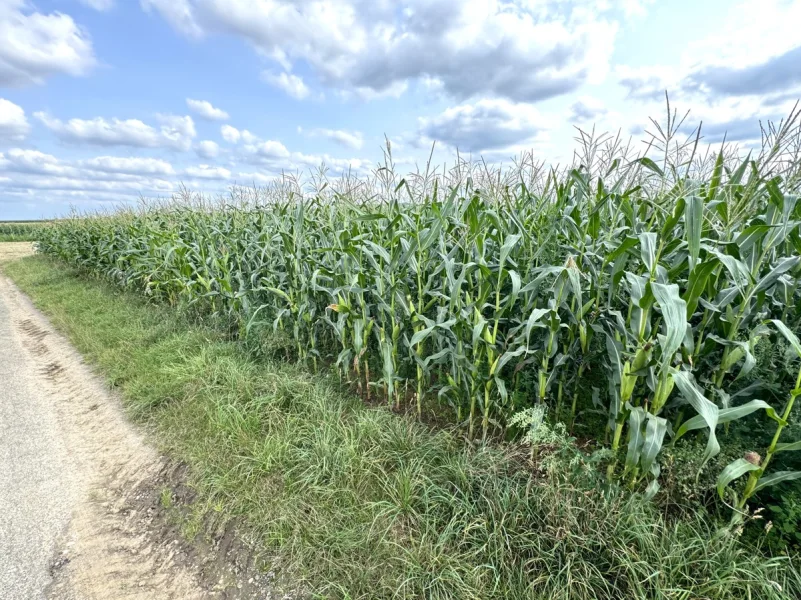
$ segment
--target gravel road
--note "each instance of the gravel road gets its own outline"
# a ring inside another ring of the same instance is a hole
[[[57,419],[47,398],[39,392],[37,367],[22,346],[22,341],[13,321],[7,296],[4,292],[0,298],[0,426],[0,540],[0,598],[44,598],[43,593],[50,580],[49,566],[56,549],[57,538],[66,528],[78,495],[74,464],[70,457]]]
[[[7,278],[0,273],[0,600],[120,600],[187,599],[217,597],[204,591],[193,568],[176,559],[175,543],[154,542],[146,533],[148,514],[139,514],[124,502],[123,494],[164,467],[163,461],[124,417],[119,401],[82,361],[80,356]],[[0,262],[11,254],[25,254],[17,244],[2,244]]]

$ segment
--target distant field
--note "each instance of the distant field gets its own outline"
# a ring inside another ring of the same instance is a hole
[[[27,241],[37,241],[39,230],[50,221],[0,221],[0,242]]]

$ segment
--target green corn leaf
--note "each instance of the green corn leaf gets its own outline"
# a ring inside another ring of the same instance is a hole
[[[689,374],[685,371],[675,370],[673,375],[675,384],[679,389],[683,397],[696,411],[703,420],[705,425],[709,430],[708,442],[704,453],[703,464],[719,453],[720,447],[716,437],[715,430],[719,420],[719,410],[717,406],[706,398],[701,392]]]
[[[760,467],[749,462],[742,458],[740,458],[727,465],[719,475],[717,479],[717,491],[722,500],[724,497],[725,488],[733,481],[745,474],[759,469]]]
[[[790,257],[784,257],[772,268],[770,272],[759,281],[755,289],[755,293],[769,289],[779,278],[782,274],[792,269],[799,264],[801,257],[795,256]]]
[[[673,231],[684,212],[686,205],[686,200],[682,197],[677,199],[672,215],[665,220],[660,233],[661,238],[666,239],[673,234]]]
[[[291,303],[291,300],[287,293],[280,289],[273,287],[268,287],[264,289],[266,289],[271,292],[281,297],[286,300],[286,301]]]
[[[653,499],[656,495],[660,489],[660,485],[657,479],[652,479],[646,488],[644,495],[645,500],[649,501]]]
[[[724,163],[723,151],[721,149],[716,160],[709,186],[707,194],[707,198],[709,201],[713,201],[717,195],[721,182]]]
[[[656,249],[657,237],[656,233],[650,232],[644,232],[639,235],[639,239],[641,248],[641,258],[648,272],[652,272],[654,268],[656,260]]]
[[[479,321],[474,325],[472,332],[472,345],[475,347],[479,339],[481,338],[487,323],[483,317],[479,317]]]
[[[430,336],[438,326],[434,325],[415,332],[410,341],[409,344],[412,348],[416,346]]]
[[[643,157],[635,160],[634,162],[641,164],[659,176],[664,178],[664,173],[662,169],[651,159],[647,157]]]
[[[776,445],[775,451],[776,453],[780,452],[801,450],[801,440],[796,442],[788,443],[780,443]]]
[[[667,429],[667,420],[661,417],[648,413],[647,418],[644,442],[643,443],[641,457],[641,469],[643,473],[649,472],[658,454],[661,450]]]
[[[750,283],[752,279],[750,272],[747,266],[735,257],[713,249],[711,253],[719,259],[729,273],[733,282],[739,290],[743,291]]]
[[[628,235],[619,246],[605,257],[604,264],[612,264],[621,256],[639,243],[639,239]]]
[[[522,235],[518,234],[514,234],[507,237],[501,247],[500,254],[499,264],[502,269],[503,268],[512,250],[522,238]]]
[[[799,357],[801,357],[801,342],[795,334],[780,320],[775,319],[770,321],[774,324],[779,331],[787,340],[795,350]]]
[[[606,340],[607,354],[609,358],[613,375],[613,381],[619,384],[622,380],[623,368],[623,359],[622,359],[620,343],[607,333]]]
[[[720,263],[717,258],[711,258],[695,265],[691,272],[686,290],[684,295],[684,299],[687,305],[687,310],[686,317],[688,321],[693,315],[698,304],[699,299],[705,288],[709,277]]]
[[[514,358],[519,356],[527,351],[526,346],[521,346],[516,349],[512,351],[507,351],[502,354],[496,361],[492,368],[492,374],[501,372],[503,368],[508,362]]]
[[[508,308],[512,309],[519,295],[521,287],[521,278],[518,272],[514,270],[510,270],[508,273],[512,281],[512,290],[510,295],[508,299]]]
[[[734,242],[742,255],[749,252],[753,246],[763,239],[772,226],[764,224],[757,224],[748,227],[740,233]]]
[[[764,401],[760,400],[753,400],[745,404],[735,407],[719,409],[718,416],[718,424],[724,424],[739,419],[759,410],[764,409],[768,417],[780,424],[785,423],[777,413],[774,408]],[[706,421],[700,414],[686,421],[680,426],[675,435],[674,440],[678,439],[688,432],[694,430],[700,429],[706,426]]]
[[[685,219],[685,232],[687,240],[689,255],[689,265],[691,271],[694,268],[698,261],[700,250],[700,243],[703,224],[703,217],[704,203],[702,198],[698,196],[691,196],[687,203]]]
[[[680,298],[678,285],[674,284],[665,285],[660,283],[652,282],[651,289],[657,302],[662,310],[666,333],[665,337],[659,340],[663,350],[662,361],[665,366],[669,365],[673,356],[679,349],[685,336],[687,325],[686,317],[687,309],[686,302]]]
[[[754,489],[754,494],[765,488],[771,486],[787,481],[792,481],[801,478],[801,471],[780,471],[761,477]]]
[[[542,318],[544,316],[550,312],[550,309],[545,309],[535,308],[530,314],[526,322],[525,333],[526,341],[526,345],[528,346],[530,338],[531,331]]]
[[[625,471],[630,472],[640,461],[641,452],[644,441],[643,430],[643,425],[646,413],[642,407],[633,407],[630,412],[628,424],[629,436],[629,440],[625,464]]]

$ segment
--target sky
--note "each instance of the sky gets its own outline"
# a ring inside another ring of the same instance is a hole
[[[367,175],[382,162],[387,139],[400,172],[425,164],[433,149],[434,162],[445,163],[458,153],[493,163],[509,163],[523,151],[551,163],[570,161],[578,130],[611,131],[642,145],[650,118],[664,119],[666,90],[679,113],[690,111],[689,124],[703,122],[704,143],[720,144],[723,139],[746,146],[759,142],[760,122],[785,118],[801,94],[801,0],[404,0],[0,0],[0,220],[49,218],[77,210],[99,210],[144,198],[168,197],[181,188],[221,194],[233,184],[264,185],[283,172],[306,174],[325,166],[329,175]]]

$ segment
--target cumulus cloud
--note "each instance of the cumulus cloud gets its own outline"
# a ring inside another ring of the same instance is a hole
[[[749,95],[783,91],[801,84],[801,45],[779,55],[750,66],[712,66],[704,67],[690,74],[684,84],[690,88],[702,89],[717,95]]]
[[[344,147],[357,150],[362,148],[364,142],[362,133],[358,131],[354,131],[320,128],[305,130],[299,127],[298,132],[311,137],[321,137],[326,138]]]
[[[310,95],[310,90],[301,77],[287,72],[282,72],[278,74],[266,71],[262,75],[263,80],[275,87],[279,88],[292,97],[299,100],[304,99]]]
[[[0,86],[18,86],[43,83],[46,78],[54,74],[63,73],[75,76],[84,75],[94,67],[96,63],[91,40],[88,34],[74,22],[71,16],[59,12],[48,14],[37,12],[31,3],[24,0],[1,0],[0,9]]]
[[[222,167],[216,167],[204,164],[193,167],[190,167],[185,170],[185,174],[191,177],[203,179],[216,179],[221,180],[230,178],[231,174],[230,170]]]
[[[664,99],[664,91],[668,91],[672,98],[704,99],[708,102],[734,97],[759,96],[768,104],[772,96],[801,95],[801,45],[799,41],[797,23],[801,21],[801,3],[782,0],[743,0],[729,5],[720,22],[707,36],[694,40],[686,45],[673,65],[648,65],[635,68],[623,65],[616,69],[617,81],[628,90],[628,98],[647,102]]]
[[[241,134],[239,130],[233,126],[227,125],[223,125],[221,128],[221,134],[224,140],[231,143],[235,144],[239,142],[241,138]]]
[[[234,127],[227,125],[221,126],[221,134],[224,140],[235,145],[241,141],[247,144],[253,144],[257,142],[259,138],[247,130],[240,130]]]
[[[276,174],[288,171],[297,170],[315,169],[323,165],[337,173],[347,173],[366,174],[369,170],[370,162],[365,160],[354,158],[345,159],[333,157],[327,154],[307,154],[295,151],[291,151],[281,142],[277,140],[263,140],[248,131],[234,130],[239,134],[239,138],[230,131],[226,132],[231,139],[241,140],[243,143],[238,146],[236,158],[250,164],[259,166],[271,174]]]
[[[86,159],[65,159],[33,149],[13,148],[0,154],[0,201],[8,204],[30,201],[40,210],[52,215],[66,212],[68,204],[80,203],[84,208],[110,202],[132,202],[141,197],[159,197],[168,196],[178,191],[181,178],[186,177],[194,189],[212,193],[221,191],[229,182],[231,173],[228,169],[201,164],[177,171],[170,163],[162,159],[144,157],[104,155]]]
[[[141,0],[146,11],[158,13],[177,30],[193,38],[216,33],[234,34],[246,40],[261,54],[272,59],[285,72],[271,76],[275,84],[301,95],[306,85],[288,71],[298,62],[307,65],[323,85],[366,95],[401,89],[410,81],[432,81],[453,97],[464,100],[479,95],[499,96],[518,101],[534,101],[570,92],[585,82],[600,82],[607,72],[617,30],[612,11],[638,3],[627,0],[598,3],[581,0],[569,3],[558,0],[536,2],[493,0],[408,0],[400,10],[395,3],[369,0],[335,0],[331,2],[299,2],[284,0],[257,3],[249,0]]]
[[[600,118],[606,115],[608,111],[602,102],[595,98],[584,96],[575,101],[570,107],[570,121],[578,123],[591,123]]]
[[[171,165],[163,160],[146,158],[102,156],[90,159],[73,161],[60,159],[55,156],[32,149],[15,148],[0,154],[0,193],[5,198],[31,198],[41,191],[47,191],[47,202],[67,201],[72,202],[77,200],[94,202],[111,201],[117,202],[134,200],[141,195],[152,196],[172,193],[176,185],[172,177],[175,173]]]
[[[175,171],[170,163],[164,160],[152,158],[127,157],[101,156],[94,158],[80,161],[79,165],[90,170],[109,173],[118,173],[136,175],[160,175],[167,176],[174,175]]]
[[[195,148],[196,153],[201,157],[207,159],[211,159],[216,158],[219,154],[219,145],[214,142],[209,140],[205,140],[198,143]]]
[[[33,115],[63,141],[80,144],[88,144],[104,146],[125,146],[149,148],[167,148],[175,150],[185,151],[189,149],[196,132],[193,120],[190,116],[158,115],[157,119],[161,124],[158,129],[137,119],[122,120],[115,118],[108,120],[102,117],[87,119],[73,118],[65,122],[44,112],[37,112]]]
[[[186,101],[188,108],[193,112],[202,118],[208,120],[214,120],[223,121],[229,119],[229,114],[223,110],[215,107],[209,101],[198,100],[187,98]]]
[[[482,152],[501,149],[523,143],[532,141],[550,127],[533,105],[521,103],[515,103],[502,99],[485,99],[472,104],[464,104],[447,109],[437,116],[420,120],[420,132],[426,138],[444,143],[449,146],[470,152]]]
[[[21,107],[6,99],[0,98],[0,142],[9,140],[18,141],[24,139],[29,131],[30,127],[24,111]]]
[[[254,144],[249,150],[262,157],[273,159],[277,158],[281,159],[290,158],[290,153],[286,147],[280,141],[268,140]]]
[[[128,176],[170,176],[176,174],[170,163],[161,159],[138,157],[101,156],[88,159],[71,161],[60,159],[52,155],[33,149],[14,148],[0,155],[0,170],[20,173],[43,174],[55,176],[91,179],[132,180]]]
[[[80,170],[61,161],[54,156],[35,150],[14,148],[0,155],[0,171],[60,176],[79,176]]]

